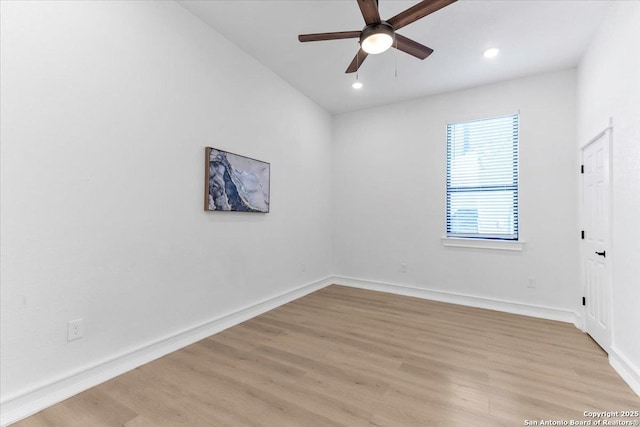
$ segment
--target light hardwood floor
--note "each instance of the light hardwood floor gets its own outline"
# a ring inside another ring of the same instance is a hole
[[[134,370],[47,409],[14,425],[22,427],[51,426],[354,426],[525,426],[525,420],[584,420],[583,411],[640,409],[640,400],[609,366],[606,355],[590,338],[569,324],[334,285],[309,295]]]

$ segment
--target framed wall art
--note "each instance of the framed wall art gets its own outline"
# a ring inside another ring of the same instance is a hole
[[[204,207],[205,211],[231,211],[269,213],[270,187],[270,164],[259,160],[221,150],[216,148],[206,147],[205,168],[205,188]]]

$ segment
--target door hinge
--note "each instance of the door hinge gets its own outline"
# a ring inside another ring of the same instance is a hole
[[[584,174],[584,165],[581,165],[580,169],[580,173],[583,174]]]
[[[585,306],[586,306],[586,298],[584,297],[582,297],[582,305]]]
[[[583,239],[584,241],[585,237],[585,232],[583,229],[581,232],[581,239]]]

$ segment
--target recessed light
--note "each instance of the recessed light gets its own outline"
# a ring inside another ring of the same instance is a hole
[[[497,48],[490,48],[486,50],[485,50],[483,54],[485,58],[492,58],[496,57],[499,53],[499,49]]]
[[[357,81],[353,83],[352,86],[355,89],[360,89],[364,86],[363,85],[361,82]]]

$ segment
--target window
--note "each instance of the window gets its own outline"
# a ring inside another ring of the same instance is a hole
[[[511,240],[518,240],[518,151],[519,115],[514,115],[447,124],[447,190],[446,219],[447,237]]]

